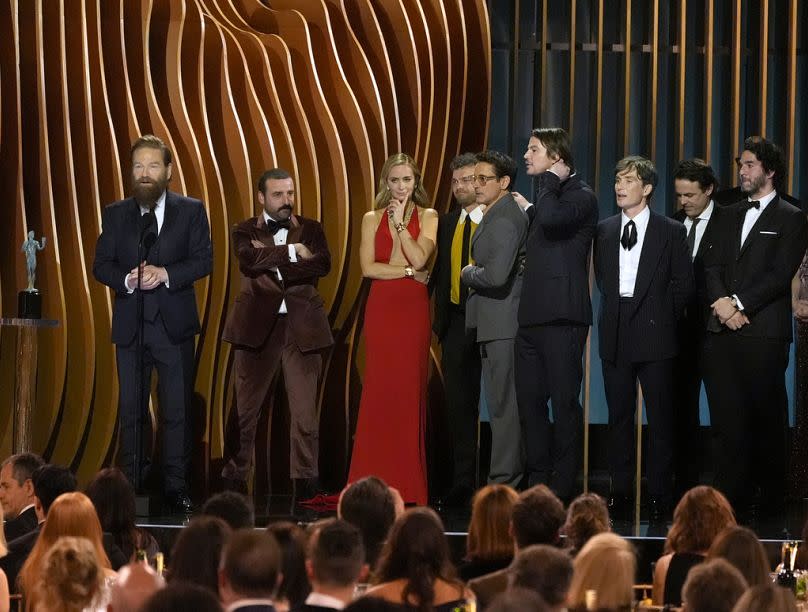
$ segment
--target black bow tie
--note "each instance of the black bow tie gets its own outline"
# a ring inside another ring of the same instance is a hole
[[[274,219],[268,218],[266,224],[269,231],[274,235],[281,229],[289,229],[290,225],[290,220],[288,219],[281,221],[275,221]]]
[[[752,200],[748,200],[744,205],[745,210],[747,211],[752,208],[759,209],[760,209],[760,201]]]

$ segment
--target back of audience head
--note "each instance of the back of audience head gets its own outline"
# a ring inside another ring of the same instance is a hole
[[[364,596],[355,600],[344,608],[344,612],[401,612],[401,608],[399,605],[379,597],[369,596]]]
[[[532,545],[519,551],[509,569],[509,587],[519,587],[533,590],[540,596],[550,609],[559,610],[563,609],[567,600],[573,573],[573,565],[572,560],[566,552],[556,547],[545,545]]]
[[[141,612],[222,612],[222,606],[214,594],[207,588],[191,583],[172,583],[154,593],[141,608]]]
[[[219,590],[223,604],[230,605],[244,599],[273,599],[279,583],[281,566],[281,551],[275,538],[271,533],[248,528],[233,532],[223,550],[219,573]]]
[[[405,580],[406,584],[402,592],[402,599],[416,601],[418,609],[431,609],[435,595],[435,580],[454,581],[454,570],[450,558],[449,548],[441,520],[433,510],[425,507],[418,507],[407,510],[394,524],[379,560],[375,582],[382,583],[397,580]]]
[[[127,564],[119,569],[117,577],[110,590],[110,602],[108,606],[108,612],[137,612],[154,593],[165,586],[163,578],[152,569],[146,562],[138,561]]]
[[[518,587],[512,587],[501,593],[494,598],[486,609],[486,612],[551,612],[555,609],[547,604],[538,593],[528,588]]]
[[[563,530],[566,536],[568,545],[573,554],[577,554],[589,539],[597,534],[610,531],[610,520],[607,506],[605,500],[599,495],[592,493],[585,493],[574,499],[568,507],[566,520]]]
[[[223,520],[213,517],[201,516],[191,520],[187,527],[181,530],[172,550],[170,567],[167,575],[169,583],[180,582],[192,583],[206,588],[218,597],[218,572],[223,548],[232,530]]]
[[[476,559],[489,560],[507,558],[512,557],[514,550],[513,537],[509,528],[513,507],[519,496],[513,488],[500,484],[490,484],[478,490],[473,499],[471,516],[466,543],[466,560]]]
[[[738,600],[731,612],[795,612],[797,608],[795,597],[790,590],[769,582],[766,584],[756,585],[749,588]]]
[[[723,559],[713,559],[692,567],[682,588],[683,610],[687,612],[730,612],[746,589],[748,585],[739,570]]]
[[[316,524],[309,538],[306,565],[308,575],[314,590],[323,587],[339,589],[353,588],[367,572],[364,556],[364,551],[360,532],[355,526],[342,519],[329,519]]]
[[[511,526],[514,539],[517,548],[522,548],[534,544],[543,544],[558,545],[560,540],[560,531],[565,519],[565,514],[563,504],[559,499],[547,486],[539,484],[521,493],[512,510]]]
[[[33,502],[34,495],[32,478],[33,472],[44,463],[41,457],[33,453],[26,452],[12,455],[4,460],[0,466],[0,478],[4,482],[0,490],[0,501],[4,511],[5,519],[15,519],[23,510],[27,506]]]
[[[305,556],[307,544],[306,534],[299,526],[290,522],[277,522],[267,526],[266,530],[274,536],[280,548],[281,554],[281,572],[282,576],[276,596],[277,601],[288,602],[290,610],[303,604],[311,591],[311,587],[306,574]]]
[[[38,578],[34,586],[36,606],[37,610],[68,612],[77,612],[90,607],[93,602],[97,602],[104,584],[104,574],[93,545],[87,538],[64,536],[58,539],[44,555]]]
[[[86,493],[95,506],[103,531],[112,535],[116,544],[121,550],[127,559],[131,558],[134,552],[135,544],[135,499],[134,490],[127,478],[120,469],[113,467],[100,470],[87,486]]]
[[[702,485],[693,488],[686,492],[675,508],[673,522],[668,534],[665,546],[666,552],[706,552],[717,535],[726,528],[736,524],[732,507],[724,495],[712,487]]]
[[[212,496],[206,501],[201,510],[202,515],[214,516],[222,519],[234,530],[245,528],[250,528],[255,526],[255,520],[254,511],[250,502],[244,495],[234,491],[222,491]]]
[[[722,558],[728,561],[741,572],[750,587],[771,582],[769,562],[765,549],[754,532],[744,527],[736,526],[727,528],[716,537],[708,552],[708,558]]]
[[[371,476],[357,481],[349,485],[342,493],[339,501],[338,516],[356,526],[361,532],[365,549],[366,560],[372,569],[375,565],[382,547],[396,516],[396,510],[394,497],[388,486],[379,478]]]
[[[42,521],[48,513],[51,506],[58,497],[64,493],[77,491],[77,481],[75,475],[66,467],[46,463],[35,470],[32,477],[36,499],[37,514]]]
[[[570,607],[586,605],[586,593],[591,590],[596,592],[598,607],[619,609],[633,604],[633,588],[636,572],[636,556],[631,544],[616,534],[608,532],[593,536],[580,551],[573,562],[574,570],[569,592]]]

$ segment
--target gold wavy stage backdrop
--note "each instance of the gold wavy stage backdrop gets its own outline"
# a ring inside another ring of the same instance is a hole
[[[73,466],[84,483],[99,468],[113,461],[116,442],[117,381],[113,346],[110,342],[111,296],[92,276],[91,269],[103,205],[128,195],[129,144],[141,133],[156,133],[175,151],[173,190],[203,199],[208,209],[214,247],[214,273],[196,286],[203,331],[198,340],[194,414],[198,444],[193,463],[197,490],[203,491],[222,454],[228,412],[232,405],[231,350],[218,338],[238,285],[238,272],[229,241],[229,226],[257,213],[253,185],[263,169],[281,165],[294,175],[298,191],[297,212],[323,221],[333,258],[333,270],[320,284],[338,342],[327,363],[322,390],[321,470],[326,481],[336,485],[344,478],[351,430],[361,387],[361,315],[364,292],[358,261],[360,218],[371,207],[379,169],[389,153],[410,151],[424,168],[424,181],[441,212],[450,202],[447,163],[456,153],[485,146],[491,91],[490,33],[485,0],[0,0],[0,229],[0,310],[4,316],[16,316],[16,294],[26,283],[21,244],[29,228],[48,238],[47,248],[40,254],[37,285],[44,292],[43,316],[61,321],[57,329],[39,331],[39,366],[32,446],[52,461]],[[11,450],[16,335],[7,328],[0,337],[0,454]],[[272,480],[285,487],[284,411],[277,410],[270,427]],[[266,473],[265,440],[257,451],[257,473]],[[434,393],[440,394],[439,372],[433,367]]]

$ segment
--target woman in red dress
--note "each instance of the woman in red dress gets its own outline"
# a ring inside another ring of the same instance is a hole
[[[405,502],[424,505],[427,501],[427,471],[424,441],[428,363],[431,334],[427,285],[428,265],[435,248],[438,216],[435,210],[427,207],[429,198],[421,182],[421,173],[413,158],[401,152],[388,158],[382,168],[374,210],[364,215],[361,232],[360,257],[363,276],[373,280],[365,309],[364,328],[366,351],[366,364],[349,476],[351,482],[368,475],[376,475],[399,490]]]

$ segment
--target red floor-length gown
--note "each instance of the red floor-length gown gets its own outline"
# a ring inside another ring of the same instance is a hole
[[[349,483],[373,474],[399,490],[406,503],[427,504],[427,473],[424,441],[428,363],[431,334],[427,286],[409,277],[391,280],[373,280],[365,309],[364,328],[366,348],[366,364],[349,476]],[[388,263],[394,245],[387,214],[383,214],[375,235],[375,258],[377,262]],[[420,229],[417,208],[413,213],[408,226],[409,233],[417,240]]]

